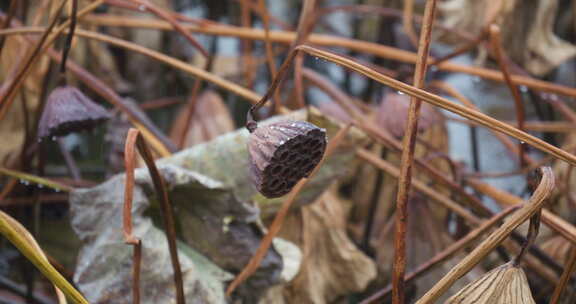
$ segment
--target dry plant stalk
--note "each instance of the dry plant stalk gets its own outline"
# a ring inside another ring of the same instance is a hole
[[[264,44],[265,42],[265,50],[266,60],[268,68],[270,75],[276,75],[276,66],[274,60],[274,55],[272,43],[269,37],[270,28],[269,23],[270,16],[266,8],[266,2],[263,0],[258,0],[258,10],[261,14],[261,17],[265,33]],[[280,97],[279,92],[276,91],[273,98],[273,110],[270,112],[274,113],[277,108],[278,110],[281,106],[281,101]]]
[[[494,187],[475,178],[467,178],[466,183],[477,191],[493,198],[502,206],[508,206],[515,205],[524,201],[519,197]],[[547,209],[542,209],[542,221],[549,227],[561,235],[567,240],[576,245],[576,227],[567,221]]]
[[[411,182],[415,189],[423,193],[435,202],[437,202],[461,217],[470,223],[475,224],[479,224],[481,223],[480,219],[454,201],[448,197],[437,191],[420,180],[415,179]],[[355,152],[360,158],[368,162],[379,169],[396,178],[399,178],[401,172],[398,167],[395,166],[389,162],[382,159],[381,158],[365,149],[359,149]]]
[[[565,266],[564,270],[558,283],[553,293],[552,298],[550,301],[550,304],[557,304],[559,301],[563,291],[566,287],[573,273],[576,268],[576,247],[572,247],[569,258],[568,262]]]
[[[394,304],[403,304],[405,301],[404,286],[404,278],[406,266],[406,243],[408,212],[407,207],[411,183],[412,171],[416,139],[417,135],[419,114],[422,101],[416,97],[411,96],[407,122],[406,123],[401,159],[400,174],[398,181],[398,189],[396,201],[394,259],[392,279],[393,292],[392,299]],[[414,88],[423,88],[425,78],[430,45],[431,34],[436,8],[436,0],[427,0],[424,15],[423,26],[420,35],[417,60],[414,75]],[[408,1],[404,4],[408,6],[413,6],[413,1]],[[405,24],[408,30],[412,27]],[[411,17],[409,20],[411,25]]]
[[[123,212],[123,230],[125,243],[133,246],[133,250],[132,295],[133,297],[132,304],[140,304],[140,274],[142,254],[141,253],[142,249],[141,240],[133,235],[132,214],[133,191],[134,185],[135,153],[136,141],[138,137],[138,132],[129,132],[127,136],[124,153],[125,157],[126,179],[125,184]]]
[[[447,177],[437,169],[431,166],[426,162],[418,158],[415,161],[419,168],[424,170],[429,176],[451,189],[459,196],[465,199],[465,201],[471,205],[475,210],[483,214],[489,214],[487,211],[485,206],[476,197],[471,195],[467,192],[459,185]],[[401,144],[382,130],[369,123],[362,123],[358,122],[357,126],[359,127],[370,136],[379,143],[390,148],[397,153],[401,152]]]
[[[155,164],[150,151],[139,130],[131,128],[127,135],[125,147],[125,158],[126,176],[125,197],[123,215],[123,229],[126,242],[134,246],[134,262],[133,303],[139,303],[139,277],[141,261],[141,241],[132,235],[132,222],[131,215],[134,181],[135,157],[135,149],[137,148],[145,162],[153,182],[159,202],[171,259],[174,275],[174,280],[176,292],[176,303],[181,304],[185,303],[182,274],[178,257],[176,241],[176,235],[174,223],[174,217],[167,190],[163,180]]]
[[[492,24],[489,28],[491,43],[495,53],[498,64],[502,72],[503,77],[512,94],[516,112],[517,125],[519,130],[525,131],[525,111],[524,106],[520,92],[518,88],[513,82],[509,68],[508,59],[502,47],[500,35],[500,29],[496,24]],[[522,168],[526,166],[525,156],[526,152],[526,147],[521,141],[518,146],[518,156],[520,163],[520,167]]]
[[[469,254],[460,262],[420,299],[416,302],[417,304],[434,303],[453,283],[479,263],[482,259],[496,248],[500,244],[505,240],[507,236],[511,233],[521,224],[540,211],[553,191],[555,182],[553,173],[551,167],[543,167],[540,169],[541,177],[540,183],[529,201],[506,222],[491,234]]]

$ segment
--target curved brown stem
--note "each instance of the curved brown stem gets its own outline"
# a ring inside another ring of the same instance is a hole
[[[512,94],[515,106],[518,129],[525,131],[524,123],[525,119],[525,113],[524,106],[520,92],[516,84],[513,82],[508,64],[508,60],[502,48],[500,34],[500,30],[498,26],[494,24],[492,24],[489,29],[492,47],[494,49],[497,61],[502,73],[504,79]],[[525,157],[525,153],[526,147],[524,143],[520,142],[518,148],[520,167],[525,167],[528,162]]]
[[[529,228],[525,243],[522,246],[521,250],[516,257],[512,260],[513,265],[518,266],[530,247],[534,242],[537,236],[539,231],[541,215],[541,211],[540,211],[530,218]]]
[[[125,147],[126,179],[124,213],[124,234],[126,243],[138,246],[142,246],[140,240],[133,236],[131,215],[133,191],[134,179],[135,155],[136,146],[145,162],[152,180],[160,204],[160,208],[169,249],[171,261],[173,269],[176,294],[176,303],[181,304],[185,304],[182,274],[179,261],[176,240],[176,236],[173,211],[165,183],[156,166],[154,160],[146,142],[141,135],[139,130],[132,128],[128,131]],[[134,255],[141,254],[138,250],[142,250],[135,247]],[[134,273],[139,266],[139,262],[134,264]],[[136,287],[134,287],[134,298],[140,297],[136,293]]]

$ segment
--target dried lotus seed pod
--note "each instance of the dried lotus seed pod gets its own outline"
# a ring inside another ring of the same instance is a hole
[[[288,193],[300,179],[307,177],[320,161],[326,148],[326,131],[308,122],[300,121],[283,121],[263,126],[252,126],[248,147],[250,158],[250,171],[252,180],[258,191],[268,198],[280,197]]]
[[[40,140],[57,136],[63,136],[72,133],[90,129],[110,118],[110,115],[107,110],[94,102],[86,96],[77,88],[70,86],[62,86],[54,89],[49,95],[38,126],[38,136]]]
[[[507,263],[496,268],[485,274],[481,277],[470,283],[463,288],[456,294],[447,300],[445,304],[466,304],[470,303],[479,304],[534,304],[535,302],[532,296],[529,284],[523,269],[511,263]]]

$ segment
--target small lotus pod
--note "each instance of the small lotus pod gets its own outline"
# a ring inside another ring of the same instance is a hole
[[[250,172],[252,180],[258,191],[268,198],[280,197],[288,193],[300,179],[307,177],[320,161],[326,148],[326,131],[308,122],[300,121],[283,121],[256,128],[253,124],[250,129],[252,132],[248,144],[250,159]]]
[[[383,96],[382,100],[377,112],[376,123],[390,132],[394,137],[401,138],[404,136],[410,104],[410,98],[408,95],[390,92]],[[432,106],[426,103],[422,103],[421,105],[418,122],[418,132],[422,132],[426,130],[436,123],[441,121],[439,112]]]
[[[40,140],[57,136],[63,136],[75,132],[91,129],[110,118],[110,115],[107,110],[94,102],[86,96],[77,88],[70,86],[64,86],[55,88],[49,95],[39,123],[38,136]]]
[[[468,304],[472,303],[479,304],[526,304],[535,303],[531,293],[528,281],[524,272],[520,267],[516,266],[512,263],[508,263],[492,270],[463,288],[456,294],[446,301],[446,304]]]
[[[323,101],[325,102],[320,102],[316,105],[322,114],[336,119],[342,122],[347,123],[352,122],[352,116],[341,106],[335,102],[331,101]]]

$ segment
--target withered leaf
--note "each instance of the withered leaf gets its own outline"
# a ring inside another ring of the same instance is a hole
[[[221,96],[216,92],[212,90],[206,90],[197,97],[196,107],[193,114],[189,128],[185,137],[183,147],[189,147],[204,142],[210,141],[218,136],[234,130],[234,123],[229,111],[223,101]],[[172,141],[178,143],[181,135],[186,127],[188,111],[187,104],[180,112],[173,125],[170,135]]]

